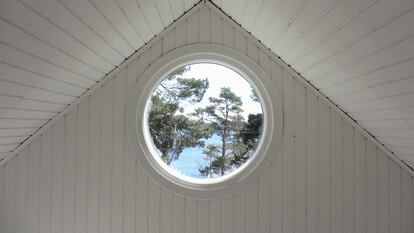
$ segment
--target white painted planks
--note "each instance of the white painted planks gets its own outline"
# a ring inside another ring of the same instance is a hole
[[[359,230],[393,232],[413,232],[413,179],[402,169],[389,159],[345,120],[277,64],[234,28],[222,20],[223,28],[229,29],[211,38],[211,43],[224,43],[246,54],[261,65],[281,91],[284,101],[285,127],[283,148],[276,154],[271,166],[257,182],[238,193],[221,199],[199,200],[183,197],[165,190],[147,176],[133,157],[126,140],[125,115],[125,106],[128,87],[136,81],[151,62],[163,53],[164,43],[157,43],[139,57],[57,123],[16,157],[0,169],[0,199],[1,213],[0,222],[9,232],[15,229],[33,229],[37,232],[71,232],[75,231],[94,232],[221,232],[298,232],[302,230],[309,232],[355,232]],[[180,46],[188,42],[194,43],[194,35],[201,35],[199,31],[211,25],[203,23],[201,27],[195,27],[191,22],[179,26],[163,39],[174,41],[172,47]],[[179,34],[188,30],[187,25],[197,31],[193,33]],[[201,16],[197,11],[190,19],[198,20]],[[398,218],[402,223],[396,224]]]
[[[303,77],[357,121],[364,128],[374,135],[401,159],[411,164],[414,162],[414,154],[400,146],[396,146],[383,139],[390,135],[386,131],[378,131],[367,120],[377,120],[379,124],[387,124],[386,120],[391,113],[393,119],[402,121],[414,118],[414,113],[404,111],[408,107],[413,107],[412,103],[414,88],[412,84],[413,76],[413,65],[414,5],[413,1],[407,0],[388,1],[384,0],[352,0],[348,1],[334,0],[305,0],[283,1],[279,0],[257,1],[212,0],[222,10],[260,41],[275,54],[285,61]],[[402,140],[414,137],[413,133],[398,137]],[[413,125],[403,125],[404,130],[412,129]],[[367,116],[366,109],[371,111]]]
[[[161,1],[115,0],[98,1],[94,0],[85,1],[75,0],[64,1],[60,0],[28,0],[10,1],[1,1],[0,12],[0,92],[0,99],[14,98],[20,100],[16,103],[7,105],[7,115],[0,101],[0,118],[19,118],[15,110],[32,110],[24,112],[26,118],[35,118],[39,115],[39,111],[47,111],[45,119],[52,119],[95,85],[111,71],[117,67],[145,44],[193,6],[194,1],[190,0],[188,5],[181,7],[174,7],[174,16],[172,5],[185,4],[174,1],[165,0]],[[28,125],[23,124],[18,127],[12,124],[7,130],[0,129],[2,135],[7,137],[22,136],[13,146],[9,145],[0,149],[0,158],[5,157],[38,129],[43,126],[46,122],[38,122]]]

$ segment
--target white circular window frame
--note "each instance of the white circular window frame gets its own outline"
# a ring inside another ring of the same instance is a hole
[[[195,44],[181,47],[162,56],[151,64],[138,79],[137,83],[131,88],[127,105],[127,128],[129,141],[137,160],[148,176],[165,188],[175,193],[188,197],[206,199],[216,198],[235,193],[258,179],[269,167],[273,158],[277,155],[281,145],[283,130],[283,108],[281,99],[276,88],[262,68],[247,56],[233,49],[219,45],[205,44]],[[263,111],[263,129],[260,141],[254,156],[238,169],[231,173],[224,176],[212,179],[196,179],[181,174],[163,162],[157,155],[156,149],[149,134],[147,119],[148,115],[149,99],[156,87],[169,73],[182,66],[196,63],[211,63],[225,66],[237,72],[249,82],[256,91],[260,99]]]

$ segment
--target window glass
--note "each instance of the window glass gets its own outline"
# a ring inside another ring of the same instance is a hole
[[[157,152],[154,156],[160,157],[164,163],[184,176],[199,179],[212,179],[229,174],[239,169],[254,156],[261,137],[263,117],[263,112],[259,97],[251,84],[237,72],[225,66],[209,63],[197,63],[180,67],[169,74],[156,86],[149,99],[148,118],[148,126],[153,145]]]

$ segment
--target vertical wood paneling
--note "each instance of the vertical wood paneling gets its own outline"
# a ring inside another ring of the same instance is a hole
[[[329,206],[330,202],[330,177],[331,179],[330,170],[330,131],[330,110],[328,106],[322,102],[318,102],[318,122],[319,122],[317,135],[318,139],[318,159],[317,163],[319,172],[317,181],[318,185],[318,232],[330,233],[330,210]]]
[[[367,196],[366,203],[366,210],[367,232],[377,232],[378,230],[378,175],[378,163],[377,148],[371,143],[367,143],[366,162],[367,160],[366,167],[366,198]]]
[[[99,176],[100,180],[99,185],[100,186],[99,193],[99,231],[103,233],[109,233],[111,228],[111,187],[112,183],[111,180],[111,176],[113,172],[112,166],[113,158],[112,154],[113,152],[113,105],[113,90],[114,80],[112,80],[102,87],[102,106],[101,111],[102,119],[100,127],[101,127],[101,139],[99,165]]]
[[[378,161],[378,204],[378,232],[381,233],[389,232],[390,227],[389,204],[389,160],[382,152],[379,152]]]
[[[64,143],[63,139],[64,137],[64,121],[62,120],[52,127],[53,142],[53,155],[51,160],[52,164],[52,205],[52,218],[51,220],[52,224],[52,228],[51,232],[62,232],[63,210],[63,150],[62,150]],[[28,153],[28,159],[30,162],[30,153]],[[26,229],[30,229],[28,225]],[[88,232],[93,232],[92,230]]]
[[[304,86],[299,83],[300,82],[294,81],[294,95],[295,100],[294,105],[294,113],[295,115],[294,119],[295,123],[294,130],[294,162],[295,166],[294,187],[295,208],[294,212],[295,220],[295,232],[306,232],[306,164],[307,160],[306,153],[306,90]]]
[[[125,116],[124,118],[125,107],[124,109],[125,101],[125,92],[126,70],[123,70],[117,75],[116,80],[118,80],[114,83],[113,98],[113,133],[112,131],[113,139],[112,165],[111,190],[111,218],[113,222],[111,228],[111,232],[122,232],[123,228],[123,202],[124,180],[123,172],[124,170],[124,147],[123,143],[126,138],[124,138],[124,123]]]
[[[40,162],[40,169],[39,192],[40,190],[39,197],[39,203],[40,207],[39,216],[39,232],[50,232],[50,227],[51,221],[50,223],[51,215],[50,209],[51,191],[50,193],[51,187],[51,162],[52,150],[51,152],[52,144],[52,138],[51,131],[47,131],[45,134],[40,137],[41,147]],[[18,172],[22,172],[21,170],[17,168]],[[15,194],[18,195],[18,193]]]
[[[40,156],[40,140],[37,140],[29,146],[29,170],[28,175],[29,173],[28,186],[28,217],[27,221],[28,225],[28,230],[35,233],[39,233],[39,212],[40,208],[39,203],[39,188],[40,160],[39,162]],[[17,224],[16,220],[10,219],[5,223],[8,225]],[[5,203],[14,204],[14,196],[12,199]],[[13,228],[9,228],[10,231],[5,232],[13,232],[14,230]],[[13,212],[14,210],[12,208],[12,214]],[[13,185],[9,187],[13,187]],[[14,163],[10,164],[13,165]],[[7,186],[6,189],[7,192]]]
[[[100,89],[92,96],[88,100],[90,108],[89,112],[88,125],[89,125],[88,129],[90,133],[89,139],[88,150],[87,182],[88,184],[87,191],[88,193],[86,203],[87,201],[87,232],[92,232],[96,233],[99,232],[99,192],[100,182],[99,169],[100,165],[99,163],[100,159],[101,129],[100,124],[101,126],[102,117],[101,113],[102,103],[101,96],[102,98],[102,89]]]
[[[77,110],[78,115],[77,116],[76,145],[77,143],[76,154],[76,158],[75,185],[75,232],[87,232],[87,206],[88,172],[88,163],[89,151],[88,146],[90,142],[90,133],[88,129],[89,110],[89,101],[83,101],[79,106]]]
[[[7,213],[4,207],[5,197],[5,191],[4,193],[5,187],[5,178],[4,171],[5,173],[5,168],[1,168],[3,169],[0,169],[0,206],[0,229],[3,233],[5,229],[4,228],[5,217]]]
[[[16,197],[18,201],[16,203],[16,218],[19,219],[19,223],[16,227],[16,232],[28,232],[27,223],[27,205],[28,175],[28,168],[29,164],[28,153],[28,148],[26,148],[20,152],[16,158],[17,160],[17,169],[18,173],[17,177],[17,181]],[[51,204],[52,196],[49,196],[48,202],[49,202],[49,210],[50,212],[52,207]],[[50,149],[52,149],[52,145],[53,141],[52,137],[50,137]],[[48,191],[51,193],[52,182]],[[52,175],[48,178],[52,181]],[[53,135],[53,131],[48,132]],[[51,215],[48,220],[51,221]],[[2,209],[5,207],[1,205]],[[51,159],[50,163],[53,161]],[[49,168],[52,169],[52,167]],[[49,230],[50,232],[50,227]]]
[[[237,30],[206,8],[191,16],[117,74],[114,78],[94,93],[48,131],[0,169],[0,229],[4,232],[144,232],[202,233],[297,232],[413,232],[413,179],[336,113],[302,85],[286,71]],[[283,146],[262,176],[250,186],[236,194],[221,199],[199,200],[183,197],[164,189],[148,177],[133,157],[126,135],[125,116],[127,96],[128,91],[149,65],[163,54],[185,44],[198,42],[223,44],[236,49],[258,63],[269,76],[283,98],[284,110],[284,137]]]
[[[331,111],[330,114],[330,164],[330,226],[331,224],[330,231],[333,232],[341,232],[342,226],[342,208],[343,210],[342,201],[342,165],[342,130],[341,123],[342,119],[336,114]]]
[[[354,155],[355,151],[354,144],[354,129],[343,121],[342,127],[343,135],[343,196],[343,211],[342,220],[343,232],[354,232],[354,181],[355,183],[354,176],[355,172],[354,165]]]
[[[357,232],[366,232],[366,141],[364,137],[360,134],[356,133],[355,136],[355,155],[354,159],[355,183],[354,188],[355,186],[354,193],[354,220],[355,224],[354,231]]]
[[[5,171],[4,172],[4,193],[5,197],[4,202],[4,211],[3,209],[4,218],[3,222],[4,226],[3,225],[4,232],[15,232],[17,224],[15,216],[16,213],[15,208],[16,199],[15,195],[16,179],[16,160],[13,160],[4,167]],[[31,211],[31,220],[36,218],[36,213],[33,212],[33,208],[31,208],[32,212]],[[32,187],[36,185],[37,183],[30,186]],[[32,226],[36,227],[31,221]],[[33,199],[35,198],[37,197],[33,197]]]
[[[294,162],[294,145],[293,141],[294,135],[294,90],[294,82],[293,78],[287,72],[283,72],[283,80],[285,92],[284,93],[284,128],[285,132],[283,148],[282,160],[281,162],[283,167],[282,174],[282,188],[283,192],[282,211],[283,218],[282,227],[282,232],[287,233],[293,233],[294,231]]]
[[[318,123],[318,118],[317,105],[320,100],[314,95],[309,91],[307,91],[307,109],[307,117],[306,122],[307,126],[306,141],[307,163],[306,169],[307,173],[306,183],[307,183],[306,199],[307,205],[306,203],[307,215],[306,224],[308,233],[317,233],[318,231],[318,166],[318,138],[314,135],[317,131],[319,122]]]
[[[234,196],[229,196],[231,197],[224,198],[222,201],[222,214],[221,212],[222,220],[222,231],[220,232],[234,232]],[[258,218],[261,218],[259,217],[261,216],[257,215]]]
[[[184,218],[184,233],[188,233],[197,232],[197,202],[198,200],[188,198],[184,198],[184,209],[185,213]]]

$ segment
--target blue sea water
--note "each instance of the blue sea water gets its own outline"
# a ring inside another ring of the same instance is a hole
[[[183,150],[178,159],[171,162],[170,166],[184,175],[194,178],[204,179],[208,177],[202,176],[199,171],[199,168],[203,166],[206,162],[205,157],[202,152],[204,148],[202,147],[194,147],[190,148],[187,148]],[[212,144],[220,144],[220,136],[214,135],[205,141],[205,145]]]

